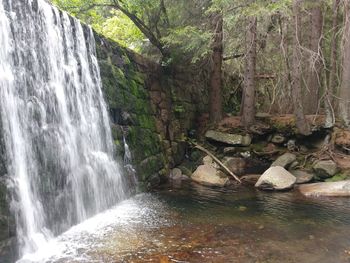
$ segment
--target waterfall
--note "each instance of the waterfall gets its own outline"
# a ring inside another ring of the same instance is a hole
[[[4,140],[6,155],[7,172],[6,176],[12,199],[11,208],[16,217],[18,241],[21,255],[34,251],[50,238],[66,230],[71,226],[110,207],[125,197],[123,189],[124,184],[117,164],[114,160],[114,150],[106,107],[103,97],[99,69],[95,51],[95,44],[92,29],[81,25],[79,21],[58,10],[43,0],[0,0],[0,100],[1,134]]]

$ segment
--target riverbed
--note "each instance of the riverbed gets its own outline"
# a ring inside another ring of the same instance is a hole
[[[189,183],[180,185],[167,185],[151,193],[139,194],[118,204],[113,208],[76,226],[49,242],[35,253],[24,257],[21,262],[48,262],[53,263],[108,262],[326,262],[350,262],[350,198],[305,198],[296,191],[290,192],[263,192],[247,187],[234,187],[230,189],[211,188]]]

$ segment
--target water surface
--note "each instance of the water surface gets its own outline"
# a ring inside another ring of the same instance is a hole
[[[225,190],[205,187],[194,184],[188,184],[180,187],[166,186],[151,194],[141,194],[121,203],[112,209],[96,216],[74,227],[48,244],[37,253],[26,257],[29,262],[350,262],[350,199],[343,198],[331,199],[306,199],[296,192],[277,193],[257,191],[249,188],[227,189]]]

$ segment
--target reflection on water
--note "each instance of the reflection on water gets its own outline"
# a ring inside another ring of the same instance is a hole
[[[279,193],[261,192],[249,188],[229,189],[216,189],[190,184],[179,188],[165,187],[152,194],[143,194],[122,203],[113,209],[97,216],[73,228],[55,240],[40,252],[31,256],[31,261],[23,262],[331,262],[350,262],[350,200],[345,198],[329,199],[307,199],[294,192]]]

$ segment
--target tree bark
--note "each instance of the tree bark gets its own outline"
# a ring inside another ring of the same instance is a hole
[[[345,17],[344,22],[343,49],[343,57],[342,64],[343,62],[342,73],[342,80],[340,89],[340,93],[339,110],[340,118],[346,126],[349,126],[349,113],[350,91],[350,0],[344,0],[344,11]]]
[[[321,4],[320,3],[311,8],[311,29],[310,46],[310,50],[312,54],[310,58],[310,69],[308,77],[308,82],[307,88],[304,93],[304,98],[305,112],[308,114],[316,114],[317,110],[318,110],[319,96],[321,88],[321,75],[322,69],[321,50],[322,38],[323,20],[323,16],[321,8]]]
[[[331,53],[330,64],[330,68],[328,86],[328,91],[330,94],[330,96],[337,94],[337,83],[336,79],[337,71],[337,58],[338,54],[337,41],[337,33],[339,25],[338,22],[338,17],[340,0],[334,0],[333,5],[333,10],[332,27],[331,48],[330,55]],[[334,97],[332,96],[331,100],[333,108],[334,108],[335,104]]]
[[[337,107],[335,102],[335,96],[337,93],[337,83],[336,79],[337,73],[337,57],[338,53],[337,40],[337,33],[339,25],[338,22],[338,17],[340,0],[334,0],[333,3],[332,29],[331,43],[330,50],[330,65],[328,82],[326,86],[325,95],[325,101],[324,103],[326,115],[326,120],[325,127],[332,127],[335,122],[335,112],[337,111]]]
[[[244,86],[242,102],[242,123],[245,127],[249,127],[254,123],[255,119],[255,88],[256,84],[255,80],[256,70],[256,54],[257,36],[256,38],[257,32],[257,17],[252,17],[254,18],[250,18],[246,38],[246,50],[245,65],[244,82]]]
[[[210,81],[210,96],[209,100],[210,110],[209,114],[210,116],[210,122],[213,124],[217,124],[222,118],[223,113],[222,106],[223,108],[222,101],[222,72],[223,50],[223,17],[221,13],[216,14],[214,19],[215,25],[215,34],[213,44],[212,65]]]
[[[293,25],[294,29],[293,36],[293,48],[292,61],[291,84],[291,90],[293,101],[294,112],[296,119],[296,125],[298,129],[301,134],[306,135],[310,134],[310,127],[305,117],[303,109],[301,83],[301,62],[302,62],[301,58],[300,41],[299,43],[300,35],[300,23],[301,25],[300,8],[301,0],[294,0],[293,5]]]

